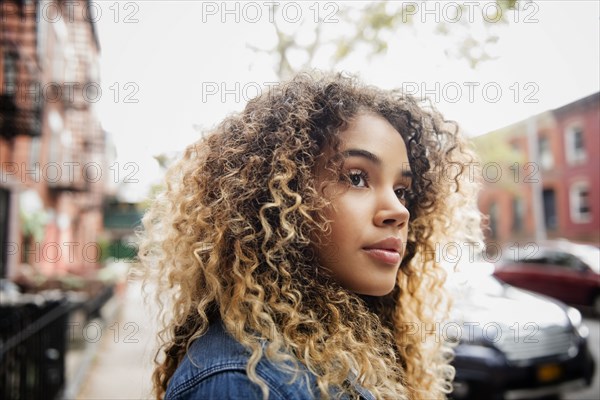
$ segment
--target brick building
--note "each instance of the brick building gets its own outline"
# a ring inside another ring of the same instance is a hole
[[[482,151],[484,162],[484,188],[479,199],[480,210],[489,216],[488,240],[504,244],[510,242],[536,239],[536,211],[539,216],[539,224],[547,238],[564,238],[578,242],[600,245],[600,93],[596,93],[561,107],[533,116],[526,120],[476,138],[475,142]],[[498,151],[503,145],[508,151]],[[494,172],[486,175],[486,168]]]
[[[100,49],[94,24],[89,17],[89,1],[67,2],[59,0],[32,1],[4,0],[0,3],[0,243],[0,277],[14,278],[28,264],[45,275],[52,276],[70,273],[86,275],[98,267],[98,236],[102,231],[102,205],[106,164],[106,140],[96,114],[95,105],[100,95],[98,58]]]

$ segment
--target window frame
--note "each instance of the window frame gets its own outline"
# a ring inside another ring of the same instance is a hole
[[[591,209],[590,192],[590,183],[586,180],[578,180],[573,182],[572,182],[569,188],[569,212],[570,218],[573,223],[582,224],[591,222],[592,213]],[[581,213],[581,208],[582,204],[580,195],[582,191],[583,187],[587,193],[587,207],[588,209],[586,213]]]
[[[587,162],[587,152],[585,148],[585,138],[584,134],[585,132],[580,123],[576,124],[570,124],[565,131],[564,139],[565,141],[565,156],[566,160],[569,165],[578,165]],[[577,133],[581,134],[581,138],[584,145],[580,148],[576,147],[577,140],[576,142]]]

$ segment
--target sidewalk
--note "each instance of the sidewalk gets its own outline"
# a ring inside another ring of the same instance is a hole
[[[81,387],[76,398],[80,400],[137,399],[152,399],[151,390],[151,375],[153,368],[153,352],[156,335],[156,322],[157,314],[149,311],[148,307],[144,304],[141,289],[141,281],[128,281],[125,293],[121,299],[114,319],[106,321],[106,326],[101,328],[101,338],[93,345],[97,346],[91,359],[91,365],[82,381]],[[98,330],[93,326],[89,331],[89,335],[95,337]]]

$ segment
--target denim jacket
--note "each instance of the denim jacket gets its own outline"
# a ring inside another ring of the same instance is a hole
[[[165,400],[218,400],[235,399],[246,400],[262,399],[262,392],[259,386],[250,380],[246,374],[246,367],[251,353],[226,332],[221,322],[212,323],[207,332],[191,344],[187,353],[168,383]],[[263,356],[258,363],[256,369],[256,374],[265,382],[269,389],[269,399],[276,400],[305,400],[319,398],[319,393],[315,377],[305,367],[295,380],[291,383],[292,374],[277,367],[274,363]],[[357,385],[353,385],[364,400],[374,400],[374,396],[367,390]]]

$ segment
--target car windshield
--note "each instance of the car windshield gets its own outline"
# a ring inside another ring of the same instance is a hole
[[[460,293],[468,293],[477,292],[475,293],[495,296],[500,296],[504,291],[504,286],[492,274],[494,269],[492,264],[481,262],[475,262],[461,265],[458,271],[449,271],[446,284],[451,291],[457,291]]]
[[[595,273],[600,274],[600,248],[591,245],[579,244],[564,241],[558,241],[554,242],[545,242],[539,245],[532,243],[520,248],[508,247],[503,254],[502,262],[538,263],[560,265],[574,267],[579,266],[581,262],[585,263]]]

